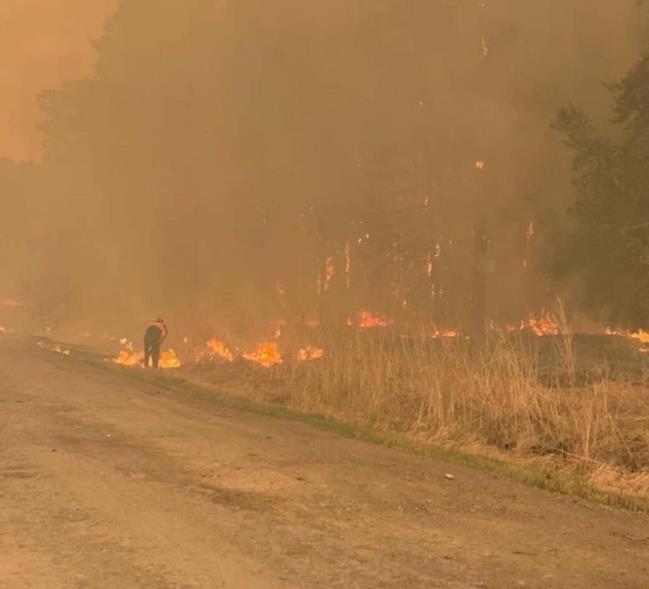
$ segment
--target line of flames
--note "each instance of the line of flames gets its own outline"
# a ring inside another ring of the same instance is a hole
[[[194,362],[215,361],[227,363],[235,362],[239,358],[266,368],[283,364],[285,360],[280,350],[278,342],[282,334],[283,321],[278,323],[272,340],[260,343],[253,351],[244,351],[234,350],[221,340],[214,338],[207,341],[204,350],[194,355]],[[363,329],[385,328],[394,325],[393,319],[365,310],[348,320],[348,326]],[[538,336],[555,335],[559,333],[558,327],[547,317],[538,319],[531,316],[527,322],[521,322],[520,329],[529,329]],[[143,353],[135,351],[131,342],[121,338],[120,342],[124,347],[113,362],[126,366],[143,366],[144,357]],[[323,358],[326,354],[323,349],[313,345],[308,345],[295,352],[295,359],[299,362],[309,362]],[[183,365],[174,350],[168,350],[161,355],[160,368],[178,368]],[[456,338],[461,334],[455,329],[434,329],[430,335],[434,338]],[[511,327],[509,332],[517,328]],[[189,338],[185,338],[186,344]]]
[[[272,340],[260,343],[251,351],[242,351],[230,348],[226,343],[216,338],[207,341],[204,350],[193,355],[195,363],[214,361],[231,364],[239,359],[267,368],[284,364],[286,359],[282,354],[278,341],[282,334],[282,322],[279,322]],[[490,331],[504,331],[509,332],[526,331],[538,337],[557,336],[562,334],[562,329],[550,315],[543,313],[539,316],[531,315],[520,323],[499,327],[494,324],[490,326]],[[393,325],[394,321],[384,316],[368,311],[361,311],[352,319],[348,320],[348,325],[361,329],[385,328]],[[134,350],[132,344],[122,339],[124,348],[113,362],[127,366],[143,366],[144,355]],[[326,350],[313,345],[308,345],[295,352],[294,360],[301,362],[309,362],[323,358]],[[649,344],[649,331],[616,331],[609,328],[604,333],[610,336],[621,336],[635,340],[645,345]],[[179,368],[182,364],[174,350],[167,350],[161,356],[159,365],[163,368]],[[462,335],[459,330],[435,328],[429,334],[431,338],[458,338]],[[309,325],[317,328],[318,323],[312,320]],[[0,326],[0,334],[9,332]],[[649,351],[643,346],[640,351]],[[186,344],[190,341],[185,337]]]
[[[218,361],[226,363],[233,363],[239,358],[267,368],[281,364],[285,361],[280,351],[277,340],[260,343],[253,352],[243,352],[233,351],[222,341],[214,337],[206,342],[205,349],[199,353],[194,355],[194,361],[198,363],[206,361]],[[131,343],[127,342],[124,348],[112,362],[126,366],[144,366],[144,354],[134,350]],[[315,346],[310,345],[296,351],[296,360],[304,363],[324,357],[324,350]],[[160,368],[179,368],[183,365],[174,350],[169,350],[161,353]],[[277,330],[275,334],[276,340],[282,334]]]
[[[272,341],[260,343],[253,352],[244,352],[239,355],[235,353],[223,342],[215,338],[207,341],[208,354],[199,354],[198,359],[201,360],[208,359],[231,363],[235,361],[238,357],[258,365],[268,368],[278,365],[283,364],[285,360],[282,355],[277,341]],[[298,350],[295,355],[295,359],[300,362],[307,362],[319,359],[324,356],[324,349],[311,345],[309,345]],[[276,340],[281,334],[276,333]]]
[[[643,353],[649,353],[649,347],[647,347],[649,344],[649,331],[639,330],[634,332],[628,331],[618,331],[611,328],[607,328],[605,334],[611,336],[616,336],[628,338],[638,342],[641,344],[641,347],[637,350]]]

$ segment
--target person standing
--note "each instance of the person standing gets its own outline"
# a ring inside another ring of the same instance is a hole
[[[166,324],[162,318],[158,318],[147,326],[144,337],[144,364],[147,369],[151,363],[154,370],[158,368],[160,357],[161,344],[167,339],[168,331]]]

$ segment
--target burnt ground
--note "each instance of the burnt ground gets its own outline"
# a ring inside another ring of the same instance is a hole
[[[383,588],[646,588],[649,584],[649,519],[645,516],[605,507],[527,487],[461,467],[346,438],[303,424],[226,408],[145,379],[132,378],[128,370],[116,370],[35,347],[35,342],[0,336],[0,588],[186,588],[190,587]]]

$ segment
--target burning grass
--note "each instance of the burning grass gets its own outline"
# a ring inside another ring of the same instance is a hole
[[[132,367],[144,367],[144,354],[134,350],[133,346],[130,342],[125,344],[123,348],[113,362],[120,365]],[[175,369],[180,368],[182,364],[176,353],[172,348],[161,353],[159,361],[159,367],[163,369]]]
[[[546,471],[568,472],[585,477],[602,489],[623,491],[649,499],[649,401],[642,368],[645,356],[635,353],[636,341],[621,337],[584,340],[583,350],[606,339],[637,365],[635,374],[620,372],[616,359],[578,360],[574,339],[570,334],[556,335],[537,325],[532,331],[494,332],[480,345],[460,337],[437,337],[433,334],[403,334],[391,329],[371,330],[348,330],[322,344],[326,353],[309,362],[286,361],[265,369],[242,363],[201,368],[201,377],[259,401],[280,402],[297,411],[321,414],[382,432],[406,434],[410,438],[428,444],[465,449],[537,463]],[[551,337],[534,337],[538,331]]]

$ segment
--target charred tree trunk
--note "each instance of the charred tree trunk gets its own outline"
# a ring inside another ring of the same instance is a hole
[[[344,255],[337,251],[334,255],[326,256],[323,262],[323,272],[321,282],[320,305],[320,322],[323,332],[330,333],[338,332],[346,326],[348,309],[346,283]]]
[[[471,315],[470,319],[472,336],[477,339],[483,339],[486,334],[486,324],[487,280],[487,257],[489,241],[486,230],[484,219],[478,219],[475,225],[474,234],[472,279],[471,284]]]

